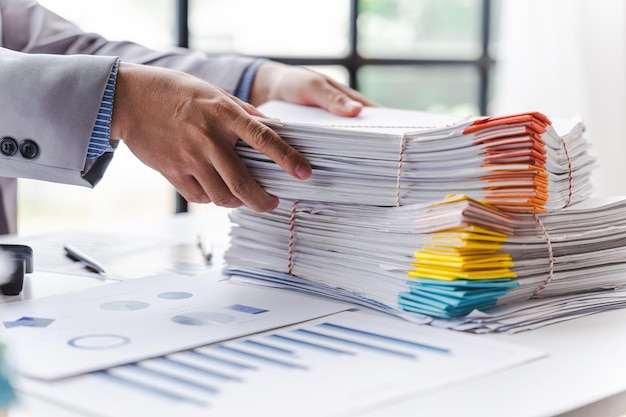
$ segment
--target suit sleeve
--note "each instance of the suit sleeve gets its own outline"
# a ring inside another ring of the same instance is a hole
[[[158,66],[184,71],[217,85],[231,93],[236,89],[242,74],[253,59],[235,56],[215,56],[179,49],[156,51],[131,42],[111,42],[97,34],[85,32],[32,0],[0,0],[0,26],[1,30],[0,67],[0,118],[0,176],[29,178],[87,186],[93,186],[100,180],[112,156],[109,152],[94,160],[86,161],[87,146],[110,71],[117,57],[127,62]],[[26,140],[34,142],[39,150],[34,158],[27,158],[19,151],[11,155],[3,151],[2,141],[3,137],[13,138],[20,145]]]
[[[96,171],[103,172],[112,155],[106,153],[101,161],[94,161],[88,170],[97,169],[88,176],[85,164],[89,140],[108,78],[116,58],[81,55],[63,56],[44,54],[27,54],[0,47],[0,106],[3,110],[0,115],[0,176],[7,177],[37,179],[92,187],[99,179]]]

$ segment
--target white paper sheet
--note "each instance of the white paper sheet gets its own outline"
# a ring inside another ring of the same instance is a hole
[[[0,339],[8,343],[18,373],[37,378],[50,379],[65,377],[144,359],[303,321],[348,309],[350,305],[271,289],[238,285],[227,281],[219,282],[208,277],[176,275],[161,275],[115,283],[59,295],[0,305]]]

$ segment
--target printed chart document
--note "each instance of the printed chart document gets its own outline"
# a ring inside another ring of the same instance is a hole
[[[33,378],[48,379],[61,378],[120,365],[308,320],[351,308],[347,304],[263,288],[239,285],[226,281],[221,282],[201,276],[161,275],[130,280],[48,297],[0,305],[0,339],[9,345],[15,367],[19,373]]]
[[[393,317],[366,311],[346,311],[306,322],[91,373],[51,382],[29,379],[18,380],[17,389],[71,408],[85,416],[120,417],[144,415],[154,417],[187,416],[255,416],[288,417],[355,415],[389,401],[418,395],[473,378],[487,375],[543,357],[543,352],[499,340],[408,323]]]

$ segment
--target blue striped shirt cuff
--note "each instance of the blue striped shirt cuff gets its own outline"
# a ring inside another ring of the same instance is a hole
[[[266,60],[264,59],[255,59],[244,71],[237,87],[234,95],[238,98],[244,101],[248,101],[250,95],[252,83],[258,69]]]
[[[87,159],[93,159],[97,158],[106,152],[110,152],[114,150],[110,143],[110,133],[114,92],[117,73],[120,59],[117,59],[114,64],[110,73],[97,116],[91,135],[86,156]]]

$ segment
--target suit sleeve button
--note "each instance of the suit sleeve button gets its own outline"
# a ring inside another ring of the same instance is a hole
[[[39,152],[39,147],[35,141],[29,139],[25,139],[20,143],[19,148],[20,152],[24,158],[28,159],[32,159],[38,156]]]
[[[0,152],[5,155],[10,156],[15,155],[18,149],[18,145],[16,140],[11,137],[3,137],[0,141]]]

